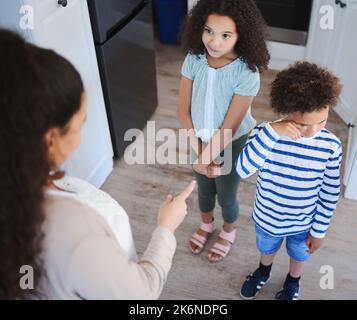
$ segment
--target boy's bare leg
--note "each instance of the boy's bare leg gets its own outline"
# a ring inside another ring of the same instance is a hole
[[[273,261],[275,257],[276,253],[269,255],[261,255],[260,262],[261,264],[265,266],[269,266],[272,265]]]
[[[289,272],[290,276],[294,278],[298,278],[301,276],[303,269],[305,263],[304,262],[300,262],[295,260],[291,258],[290,259],[290,265]]]

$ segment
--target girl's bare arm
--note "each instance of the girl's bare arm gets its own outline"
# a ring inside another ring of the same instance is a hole
[[[179,93],[178,112],[179,119],[182,127],[188,130],[190,144],[192,148],[193,148],[197,155],[200,155],[202,151],[202,144],[201,140],[197,138],[194,134],[192,119],[191,114],[191,107],[192,87],[193,81],[183,76],[181,78]]]
[[[218,157],[222,150],[224,150],[228,144],[232,141],[232,138],[239,127],[245,116],[254,98],[253,96],[245,96],[235,95],[233,97],[221,129],[217,131],[210,141],[206,148],[203,150],[197,162],[198,163],[210,164],[212,161]]]

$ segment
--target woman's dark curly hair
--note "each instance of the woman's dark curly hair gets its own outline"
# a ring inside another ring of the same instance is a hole
[[[339,78],[326,69],[322,68],[315,64],[305,61],[297,62],[286,69],[279,72],[272,84],[271,91],[271,104],[272,108],[276,113],[284,115],[296,112],[301,112],[301,113],[318,111],[329,106],[334,107],[337,103],[342,87]]]
[[[190,53],[198,55],[205,53],[205,48],[202,39],[202,35],[207,18],[212,14],[216,14],[222,16],[228,16],[235,22],[238,35],[238,40],[235,46],[235,52],[242,60],[246,62],[249,68],[254,72],[258,70],[260,72],[267,69],[270,58],[266,43],[266,24],[259,10],[256,5],[254,0],[199,0],[189,13],[183,29],[182,41],[183,47],[186,53]]]
[[[51,128],[58,127],[64,131],[71,118],[80,108],[81,97],[83,92],[83,85],[79,74],[69,62],[52,51],[39,48],[26,42],[18,35],[9,31],[0,29],[0,113],[0,261],[0,299],[25,299],[31,294],[36,294],[36,289],[41,277],[45,275],[41,259],[43,234],[42,226],[45,219],[44,206],[44,191],[51,165],[45,140],[45,133]],[[19,285],[21,276],[20,269],[24,264],[32,267],[34,271],[34,281],[35,287],[33,291],[22,290]]]

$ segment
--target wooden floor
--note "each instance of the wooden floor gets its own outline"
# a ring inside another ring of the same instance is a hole
[[[238,293],[246,275],[257,267],[259,256],[255,246],[255,237],[251,214],[255,191],[255,177],[242,181],[238,196],[240,204],[240,216],[236,241],[229,256],[220,263],[212,264],[206,259],[208,247],[210,248],[218,234],[218,229],[210,240],[207,249],[199,256],[193,256],[188,249],[188,240],[200,222],[196,190],[188,203],[189,214],[176,233],[178,245],[172,268],[160,299],[240,299]],[[128,165],[122,160],[115,163],[115,169],[102,188],[112,196],[125,208],[130,218],[137,249],[139,254],[144,251],[157,222],[157,213],[159,205],[168,193],[176,193],[183,189],[193,177],[190,165]],[[341,198],[323,248],[311,257],[306,266],[301,283],[300,299],[357,299],[357,203]],[[152,120],[156,121],[156,130],[164,128],[179,129],[179,124],[176,113],[180,69],[183,57],[178,47],[157,44],[157,63],[159,106]],[[272,299],[281,286],[288,270],[288,258],[283,246],[274,262],[272,279],[256,299]],[[276,119],[269,107],[268,100],[269,85],[275,75],[275,71],[267,71],[262,77],[262,85],[259,95],[253,103],[253,114],[258,122]],[[335,113],[331,113],[328,127],[346,144],[347,136],[347,127]],[[321,267],[326,265],[331,266],[334,272],[334,289],[321,289],[320,280],[324,274],[320,273]],[[216,211],[216,219],[219,227],[222,222],[220,210],[217,206]],[[179,152],[185,152],[172,145]]]

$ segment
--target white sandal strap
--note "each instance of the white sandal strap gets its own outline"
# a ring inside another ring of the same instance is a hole
[[[199,228],[206,232],[211,233],[213,232],[215,228],[214,223],[214,221],[211,221],[213,222],[206,224],[208,223],[201,223],[200,227]]]
[[[191,238],[190,241],[192,243],[198,246],[200,249],[203,248],[204,244],[199,241],[198,242],[195,238]]]
[[[197,240],[203,244],[206,243],[207,240],[208,239],[202,236],[197,233],[196,233],[194,234],[193,234],[192,238]]]
[[[230,242],[231,244],[234,243],[236,235],[236,229],[235,229],[231,232],[228,233],[226,232],[222,229],[219,235],[219,237]]]
[[[216,242],[212,248],[211,252],[212,251],[214,250],[212,249],[217,249],[224,253],[225,254],[227,254],[229,251],[231,247],[231,245],[226,246]]]
[[[227,252],[223,252],[214,248],[211,248],[210,253],[211,254],[216,254],[223,258],[227,255]]]

